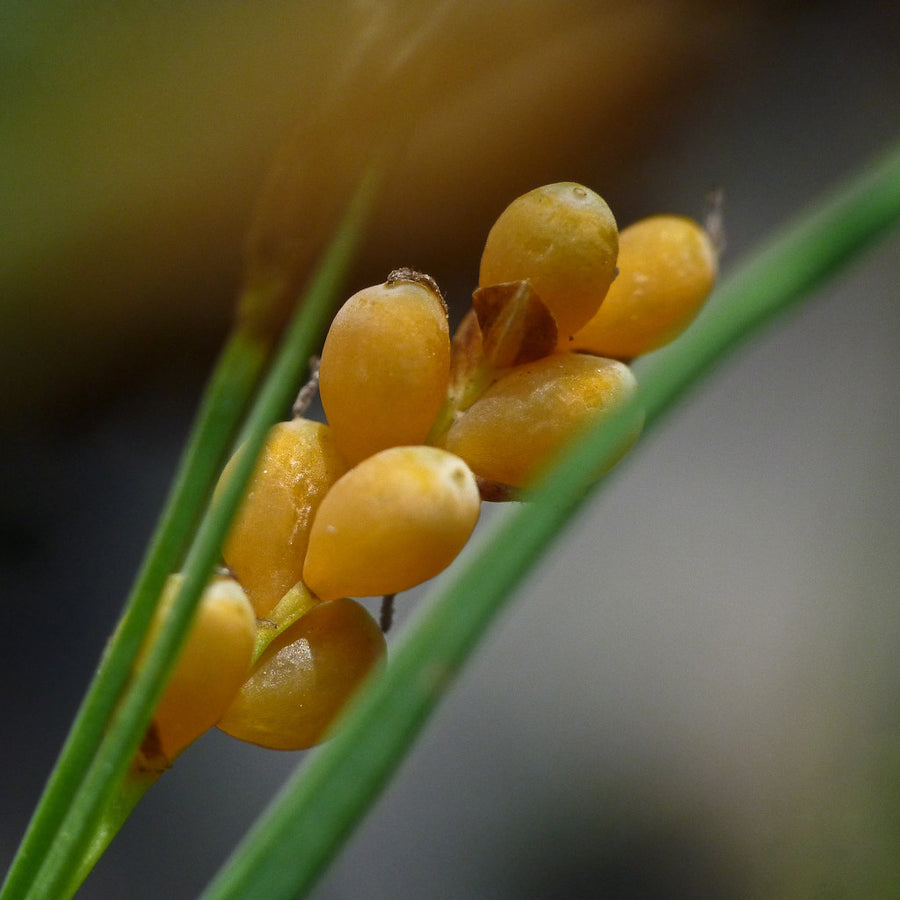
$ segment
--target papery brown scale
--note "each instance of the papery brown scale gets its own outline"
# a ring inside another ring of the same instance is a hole
[[[496,369],[506,368],[536,360],[552,353],[556,347],[558,330],[553,315],[537,294],[528,279],[482,287],[473,292],[473,306],[480,326],[484,358]]]

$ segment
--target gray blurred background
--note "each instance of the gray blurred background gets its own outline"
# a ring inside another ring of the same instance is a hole
[[[898,363],[900,257],[896,233],[719,371],[637,449],[531,578],[453,688],[394,782],[316,891],[317,898],[900,897],[900,561]],[[270,158],[348,42],[345,29],[374,3],[235,5],[14,3],[0,11],[0,370],[4,416],[0,456],[0,581],[7,626],[0,633],[0,867],[10,860],[149,537],[239,284],[241,238]],[[900,135],[900,15],[893,3],[657,3],[484,3],[448,47],[442,91],[428,100],[351,282],[356,289],[407,263],[435,274],[461,310],[475,279],[480,246],[495,215],[518,193],[551,180],[582,180],[608,199],[621,225],[658,210],[700,215],[707,189],[725,188],[728,241],[725,272],[778,225]],[[302,755],[263,751],[212,732],[191,748],[151,792],[84,887],[84,898],[193,898]],[[395,641],[421,592],[400,597]]]

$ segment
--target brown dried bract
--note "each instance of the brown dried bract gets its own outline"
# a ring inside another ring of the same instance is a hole
[[[481,330],[474,310],[470,310],[462,320],[456,330],[451,341],[451,362],[448,396],[452,401],[461,398],[467,386],[478,369],[483,358]]]
[[[171,760],[167,759],[162,750],[162,744],[155,722],[151,721],[143,740],[132,762],[132,767],[135,771],[149,773],[162,773],[171,767]]]
[[[486,479],[476,476],[476,481],[479,491],[480,498],[484,502],[494,502],[499,503],[521,501],[523,498],[521,489],[497,482]]]
[[[553,353],[557,342],[557,326],[553,316],[532,287],[528,280],[484,286],[473,293],[473,305],[481,330],[483,355],[494,369],[501,369],[533,361]]]

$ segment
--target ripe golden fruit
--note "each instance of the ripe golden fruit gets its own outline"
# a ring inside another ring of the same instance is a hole
[[[589,424],[605,416],[632,396],[636,388],[636,381],[630,369],[619,361],[579,353],[559,353],[513,368],[492,384],[472,406],[459,417],[449,430],[444,443],[447,449],[463,458],[477,475],[488,481],[520,488],[525,487],[566,443]]]
[[[429,282],[396,279],[365,289],[352,296],[337,313],[326,338],[321,357],[319,381],[322,403],[339,451],[352,465],[387,447],[424,443],[446,395],[450,364],[450,348],[447,315],[443,300]]]
[[[348,467],[338,452],[328,426],[305,419],[295,419],[274,426],[270,431],[241,506],[232,525],[223,548],[223,557],[248,594],[257,616],[263,618],[272,610],[286,592],[300,580],[312,520],[322,498]],[[236,461],[236,456],[227,465],[219,481],[225,482]]]
[[[250,669],[256,634],[256,623],[252,608],[243,590],[233,579],[215,578],[205,590],[174,671],[153,716],[151,730],[153,749],[170,762],[187,746],[216,723],[239,690]],[[167,582],[138,665],[159,633],[182,581],[180,576],[171,576]]]
[[[499,217],[489,232],[480,264],[479,287],[512,281],[529,280],[534,290],[556,319],[560,340],[566,340],[591,319],[603,300],[615,275],[618,246],[618,234],[615,220],[605,201],[590,189],[576,183],[565,182],[542,186],[515,199]]]
[[[466,543],[479,517],[480,499],[474,476],[464,461],[442,449],[426,446],[389,448],[363,461],[339,480],[323,500],[313,523],[302,581],[323,600],[344,596],[375,596],[400,592],[431,578],[448,566]]]
[[[383,634],[365,608],[351,600],[342,598],[316,605],[274,640],[263,653],[217,727],[236,738],[274,749],[289,750],[307,749],[319,742],[337,714],[362,681],[385,656],[386,646]]]
[[[712,290],[717,272],[717,254],[709,235],[699,224],[688,218],[669,215],[660,215],[645,219],[626,228],[620,234],[618,265],[619,272],[598,312],[571,340],[559,339],[559,349],[582,349],[605,356],[627,359],[655,350],[677,337],[695,318]]]

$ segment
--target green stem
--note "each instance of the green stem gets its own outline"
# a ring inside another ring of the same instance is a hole
[[[288,591],[273,609],[263,620],[257,620],[257,634],[252,659],[253,667],[272,641],[297,621],[319,602],[301,581]]]
[[[251,395],[267,355],[267,348],[237,332],[227,342],[207,389],[199,411],[197,421],[166,504],[116,631],[106,648],[94,678],[84,698],[4,884],[0,896],[4,900],[24,896],[41,865],[43,852],[59,829],[75,793],[100,744],[108,722],[129,675],[133,660],[153,614],[157,599],[167,576],[178,567],[217,477],[221,464],[234,436],[238,422]]]
[[[498,370],[483,356],[471,370],[462,392],[448,397],[444,402],[426,439],[427,444],[440,446],[454,423],[458,414],[467,410],[477,401],[499,376]]]
[[[68,900],[74,895],[121,828],[137,804],[163,773],[162,771],[139,771],[131,768],[121,784],[119,789],[104,809],[89,844],[86,848],[79,867],[59,896],[57,900]]]
[[[348,212],[299,307],[243,431],[244,449],[227,484],[202,520],[182,570],[183,582],[165,623],[140,672],[133,679],[70,805],[69,810],[35,876],[27,897],[31,900],[55,900],[80,869],[91,841],[132,760],[182,644],[201,593],[219,556],[222,544],[270,425],[289,409],[298,383],[302,382],[307,365],[330,318],[349,262],[358,242],[364,217],[372,207],[376,185],[373,172],[363,178]]]
[[[530,494],[531,502],[508,511],[487,538],[466,555],[468,560],[438,586],[425,610],[397,652],[391,666],[354,701],[331,740],[302,772],[296,773],[204,893],[204,900],[232,900],[264,897],[268,900],[288,900],[305,894],[386,783],[452,679],[506,601],[512,589],[521,582],[591,492],[591,473],[614,459],[643,406],[648,422],[655,422],[714,365],[754,332],[792,305],[863,248],[900,221],[900,146],[770,243],[723,284],[711,309],[675,344],[646,367],[637,399],[571,447]]]

